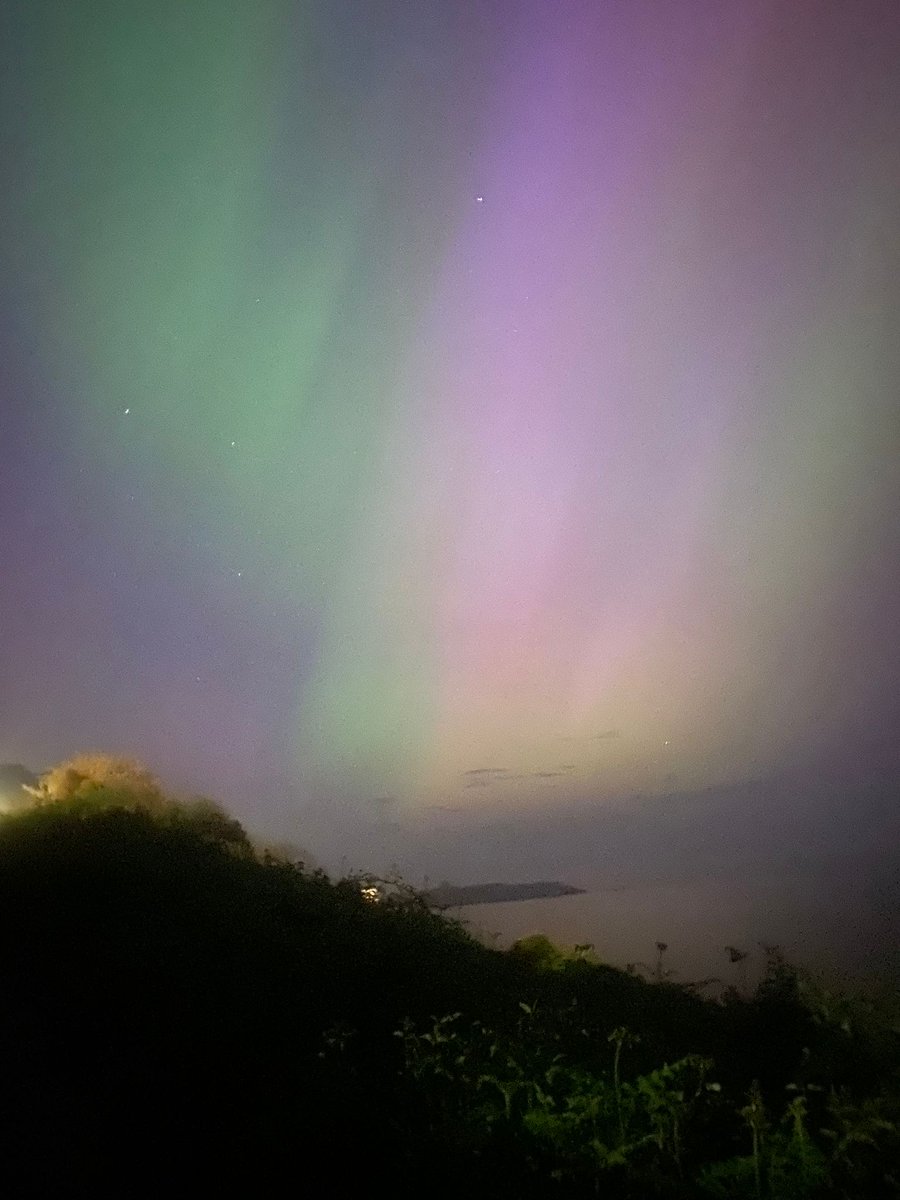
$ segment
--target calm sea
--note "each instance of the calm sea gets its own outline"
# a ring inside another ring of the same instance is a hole
[[[726,984],[752,986],[763,967],[764,955],[759,943],[778,944],[791,962],[824,975],[829,983],[845,982],[848,976],[858,980],[900,982],[899,938],[889,914],[865,890],[865,880],[820,884],[807,878],[761,880],[755,878],[609,888],[561,898],[474,906],[452,910],[476,936],[504,947],[519,937],[540,931],[560,944],[592,943],[601,960],[622,968],[628,963],[655,964],[657,942],[668,943],[663,962],[682,982],[717,976]],[[730,964],[727,945],[750,953],[744,965]]]

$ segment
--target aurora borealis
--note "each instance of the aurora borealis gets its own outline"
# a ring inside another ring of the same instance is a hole
[[[249,821],[301,838],[309,821],[326,841],[354,825],[501,805],[530,811],[735,784],[839,757],[853,765],[883,753],[898,717],[897,539],[900,19],[895,2],[571,0],[371,2],[38,0],[6,4],[2,42],[4,164],[0,536],[3,549],[0,759],[40,766],[93,746],[133,752],[181,786],[212,790]]]

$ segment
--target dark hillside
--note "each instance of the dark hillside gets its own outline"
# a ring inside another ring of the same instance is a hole
[[[0,1034],[0,1124],[4,1139],[4,1175],[10,1195],[157,1195],[173,1188],[245,1195],[289,1178],[319,1177],[340,1194],[349,1188],[482,1196],[591,1196],[601,1181],[606,1196],[746,1195],[748,1138],[743,1106],[759,1080],[761,1109],[780,1121],[788,1084],[819,1089],[809,1093],[810,1121],[826,1122],[825,1084],[854,1103],[880,1104],[862,1164],[846,1153],[868,1192],[798,1191],[795,1177],[766,1196],[889,1195],[880,1139],[894,1137],[896,1040],[889,1031],[843,1030],[844,1014],[816,1015],[800,997],[795,976],[777,960],[758,996],[714,1004],[673,983],[650,983],[536,940],[506,953],[487,949],[404,888],[385,889],[377,903],[366,900],[358,879],[338,882],[256,853],[237,824],[210,807],[120,808],[98,791],[92,800],[42,805],[0,821],[0,952],[4,1013]],[[731,1192],[699,1189],[704,1170],[725,1159]]]

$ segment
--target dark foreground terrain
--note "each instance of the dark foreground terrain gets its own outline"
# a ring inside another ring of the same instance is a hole
[[[767,978],[752,997],[730,993],[715,1003],[670,982],[649,983],[533,938],[505,953],[484,947],[402,887],[367,902],[358,879],[335,882],[255,851],[239,826],[212,808],[125,809],[99,793],[88,802],[39,805],[0,822],[0,962],[3,1014],[0,1024],[0,1124],[2,1175],[8,1195],[263,1194],[276,1186],[292,1193],[553,1197],[884,1197],[900,1195],[900,1039],[891,1014],[804,987],[773,949]]]

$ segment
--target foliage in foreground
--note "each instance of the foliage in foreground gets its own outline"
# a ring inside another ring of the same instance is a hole
[[[776,954],[756,995],[713,1003],[660,976],[655,984],[602,965],[587,946],[569,955],[536,938],[505,954],[482,946],[404,886],[380,887],[372,904],[358,879],[338,881],[254,849],[239,825],[213,805],[176,805],[140,782],[148,803],[114,779],[90,786],[62,772],[60,793],[0,822],[0,947],[5,1018],[0,1025],[0,1126],[7,1183],[16,1195],[141,1194],[197,1178],[228,1193],[249,1172],[258,1188],[283,1173],[324,1173],[332,1186],[479,1196],[843,1198],[900,1196],[900,1051],[897,1028],[872,1006],[828,996],[804,984]]]
[[[488,1162],[500,1146],[515,1145],[519,1194],[702,1197],[784,1200],[819,1197],[883,1197],[900,1195],[900,1102],[895,1085],[865,1096],[846,1086],[790,1083],[767,1098],[755,1078],[744,1094],[722,1087],[712,1059],[692,1053],[637,1075],[627,1069],[627,1059],[641,1039],[625,1027],[614,1027],[604,1039],[583,1028],[584,1054],[562,1053],[557,1013],[544,1022],[523,1002],[517,1030],[505,1036],[477,1022],[465,1024],[457,1012],[418,1030],[408,1021],[401,1030],[405,1070],[426,1107],[427,1136],[444,1147],[448,1160],[462,1155]]]

